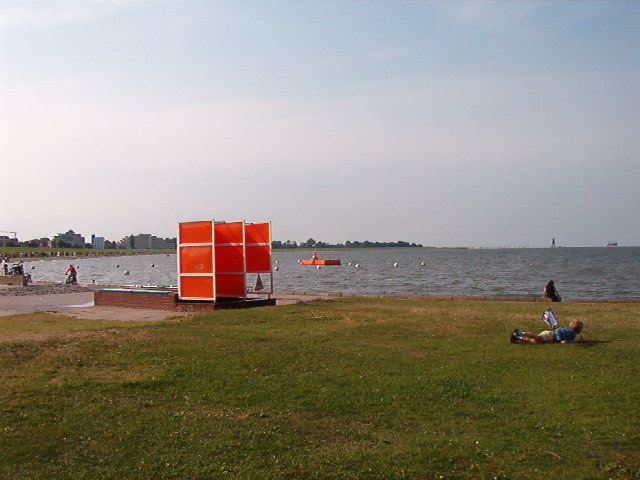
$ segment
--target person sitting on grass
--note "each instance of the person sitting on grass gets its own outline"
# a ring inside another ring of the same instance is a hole
[[[565,343],[584,342],[583,338],[580,334],[584,327],[584,323],[580,320],[572,320],[567,328],[559,327],[553,330],[545,330],[538,334],[528,332],[524,332],[516,328],[511,335],[510,339],[511,343],[526,343],[530,344],[545,343]]]
[[[560,302],[561,298],[556,288],[555,289],[554,281],[550,280],[545,286],[543,291],[544,297],[549,299],[553,302]]]

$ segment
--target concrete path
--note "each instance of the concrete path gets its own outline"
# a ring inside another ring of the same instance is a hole
[[[193,313],[138,309],[103,306],[94,306],[93,291],[79,286],[75,288],[85,291],[72,291],[68,293],[49,293],[53,291],[61,291],[62,286],[38,285],[34,287],[26,287],[17,294],[1,294],[9,292],[0,292],[0,316],[4,316],[42,311],[48,313],[57,313],[84,319],[100,319],[122,321],[155,321],[184,316],[193,315]],[[282,292],[274,295],[278,305],[296,304],[316,300],[335,298],[333,294],[319,293],[291,292]]]
[[[40,311],[48,313],[57,313],[84,319],[98,319],[122,321],[155,321],[187,315],[186,313],[113,307],[99,306],[94,305],[92,291],[61,294],[27,295],[14,296],[8,295],[0,295],[0,316],[5,316]]]

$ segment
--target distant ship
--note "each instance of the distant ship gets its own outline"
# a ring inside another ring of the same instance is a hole
[[[551,247],[551,248],[555,248],[556,246],[555,238],[552,238]]]
[[[618,245],[618,243],[616,242],[611,241],[607,242],[606,246],[609,247],[617,247]]]

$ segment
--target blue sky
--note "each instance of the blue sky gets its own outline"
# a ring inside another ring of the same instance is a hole
[[[17,231],[21,239],[53,235],[68,229],[116,240],[133,232],[175,237],[177,220],[272,221],[275,240],[404,240],[435,246],[548,246],[552,237],[565,246],[599,246],[612,239],[623,245],[640,245],[638,177],[640,170],[640,2],[608,1],[527,2],[313,1],[63,1],[0,1],[0,148],[6,197],[24,199],[0,205],[0,230]]]

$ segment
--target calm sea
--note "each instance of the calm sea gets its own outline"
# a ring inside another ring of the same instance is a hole
[[[275,251],[273,255],[275,271],[273,281],[275,290],[434,295],[472,295],[539,296],[548,280],[553,279],[563,299],[640,299],[640,247],[627,247],[601,248],[487,249],[380,249],[320,251],[321,258],[340,258],[343,266],[327,266],[320,268],[299,265],[298,260],[311,256],[309,251]],[[105,283],[123,285],[176,285],[176,255],[142,255],[142,256],[41,260],[25,262],[26,271],[32,274],[33,280],[52,281],[63,281],[66,269],[71,262],[78,267],[80,283]],[[255,277],[249,277],[248,284],[253,285]],[[268,278],[263,277],[264,284],[268,287]]]

